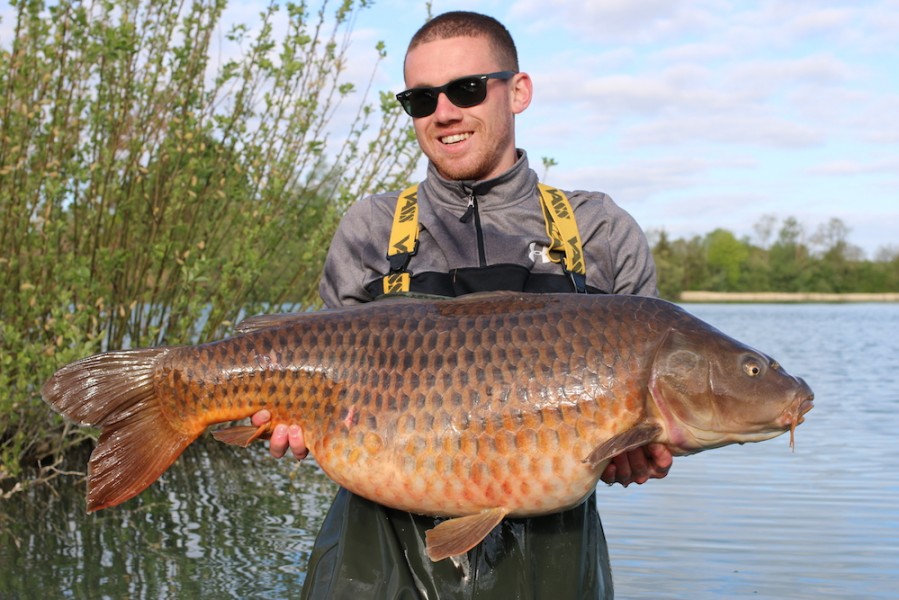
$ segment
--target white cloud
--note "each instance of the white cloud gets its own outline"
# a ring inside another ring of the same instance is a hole
[[[814,34],[825,34],[838,33],[850,25],[854,17],[854,11],[848,8],[826,8],[812,12],[800,14],[793,22],[791,27],[796,34],[802,36]]]
[[[816,54],[794,59],[775,59],[749,60],[735,65],[726,73],[727,85],[739,88],[774,91],[785,88],[809,85],[820,86],[831,86],[841,84],[851,78],[852,68],[839,58],[825,54]]]
[[[574,169],[558,167],[553,170],[553,177],[565,181],[564,187],[571,189],[595,189],[609,194],[616,198],[626,199],[627,203],[634,204],[651,203],[654,196],[661,193],[668,193],[689,189],[704,179],[712,169],[719,168],[745,167],[751,165],[751,161],[741,160],[720,160],[715,157],[667,156],[656,158],[638,158],[626,159],[598,166],[593,165]]]
[[[575,2],[564,0],[523,0],[515,3],[509,12],[510,16],[520,22],[529,22],[533,31],[569,30],[580,38],[588,40],[600,40],[604,43],[648,43],[678,35],[685,31],[700,31],[710,26],[715,20],[703,5],[714,5],[718,2],[693,2],[685,0],[607,0],[600,2]]]
[[[836,177],[871,175],[885,175],[893,179],[899,180],[899,157],[891,157],[891,158],[868,161],[861,161],[849,159],[839,160],[822,163],[809,168],[805,171],[810,175]]]
[[[621,142],[625,147],[662,145],[672,147],[700,142],[711,142],[724,145],[742,145],[747,144],[771,147],[785,147],[802,148],[822,143],[826,136],[816,128],[793,122],[777,116],[760,112],[756,114],[738,114],[679,117],[675,119],[660,119],[640,124],[624,129]]]

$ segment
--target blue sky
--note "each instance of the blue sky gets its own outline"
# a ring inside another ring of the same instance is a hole
[[[873,258],[881,247],[899,248],[899,0],[576,0],[458,1],[432,0],[433,13],[465,8],[493,15],[506,24],[517,41],[522,67],[535,81],[535,98],[528,110],[517,118],[518,145],[528,151],[537,174],[543,175],[542,156],[557,160],[546,180],[564,189],[589,189],[607,192],[649,232],[663,229],[675,238],[702,235],[721,227],[757,242],[753,226],[765,215],[798,218],[810,241],[817,228],[838,217],[849,227],[848,240]],[[369,77],[378,40],[386,42],[388,55],[374,81],[376,90],[402,90],[402,59],[408,39],[427,17],[425,1],[376,0],[356,20],[346,77],[363,85]],[[251,22],[267,1],[232,2],[223,20],[223,29],[236,22]],[[1,4],[0,37],[6,38],[14,21],[9,3]]]
[[[675,238],[702,235],[720,226],[757,241],[753,226],[765,214],[799,219],[810,237],[833,217],[849,226],[849,240],[872,258],[880,247],[899,247],[899,0],[868,1],[582,0],[456,1],[433,0],[433,13],[465,8],[491,14],[506,24],[517,41],[522,67],[535,81],[535,101],[518,119],[518,145],[528,151],[534,167],[542,177],[541,157],[551,157],[559,163],[549,171],[548,182],[566,189],[592,189],[607,192],[648,230],[664,229]],[[426,17],[425,3],[379,0],[360,14],[355,29],[354,50],[365,56],[377,39],[387,42],[388,55],[375,84],[381,89],[402,90],[402,58],[407,40]]]

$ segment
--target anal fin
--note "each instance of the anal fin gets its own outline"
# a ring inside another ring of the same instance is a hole
[[[453,556],[463,554],[481,542],[502,520],[508,513],[507,509],[499,507],[485,510],[476,514],[450,519],[426,532],[426,543],[428,556],[433,561],[438,561]]]
[[[265,439],[271,436],[271,431],[270,422],[257,427],[251,426],[234,426],[220,429],[213,432],[213,437],[217,440],[229,444],[239,446],[246,448],[249,444],[258,439]]]

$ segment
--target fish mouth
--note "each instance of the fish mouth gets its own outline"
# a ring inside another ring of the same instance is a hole
[[[805,414],[809,412],[814,406],[814,394],[810,392],[809,394],[799,399],[795,405],[795,410],[786,414],[784,425],[789,427],[790,435],[790,448],[795,452],[795,431],[797,426],[805,421]]]
[[[799,421],[797,422],[802,423],[804,420],[804,415],[811,410],[814,406],[814,394],[812,394],[801,400],[797,413]]]

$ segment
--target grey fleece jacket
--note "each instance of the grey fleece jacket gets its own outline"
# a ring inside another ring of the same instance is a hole
[[[446,180],[430,163],[426,179],[420,184],[418,194],[420,228],[419,250],[408,266],[412,274],[429,272],[448,273],[455,269],[504,264],[522,265],[534,273],[563,273],[560,264],[547,260],[545,250],[549,243],[537,189],[538,176],[529,167],[526,152],[519,150],[519,160],[510,170],[495,179],[477,182]],[[572,206],[583,246],[587,271],[587,284],[605,293],[656,296],[657,292],[654,263],[645,235],[633,218],[602,192],[565,191]],[[320,287],[320,294],[326,305],[332,307],[373,300],[364,287],[388,272],[387,250],[396,202],[400,191],[367,196],[353,205],[343,218],[330,246]],[[480,218],[460,221],[473,202]],[[483,235],[477,235],[478,220]]]

